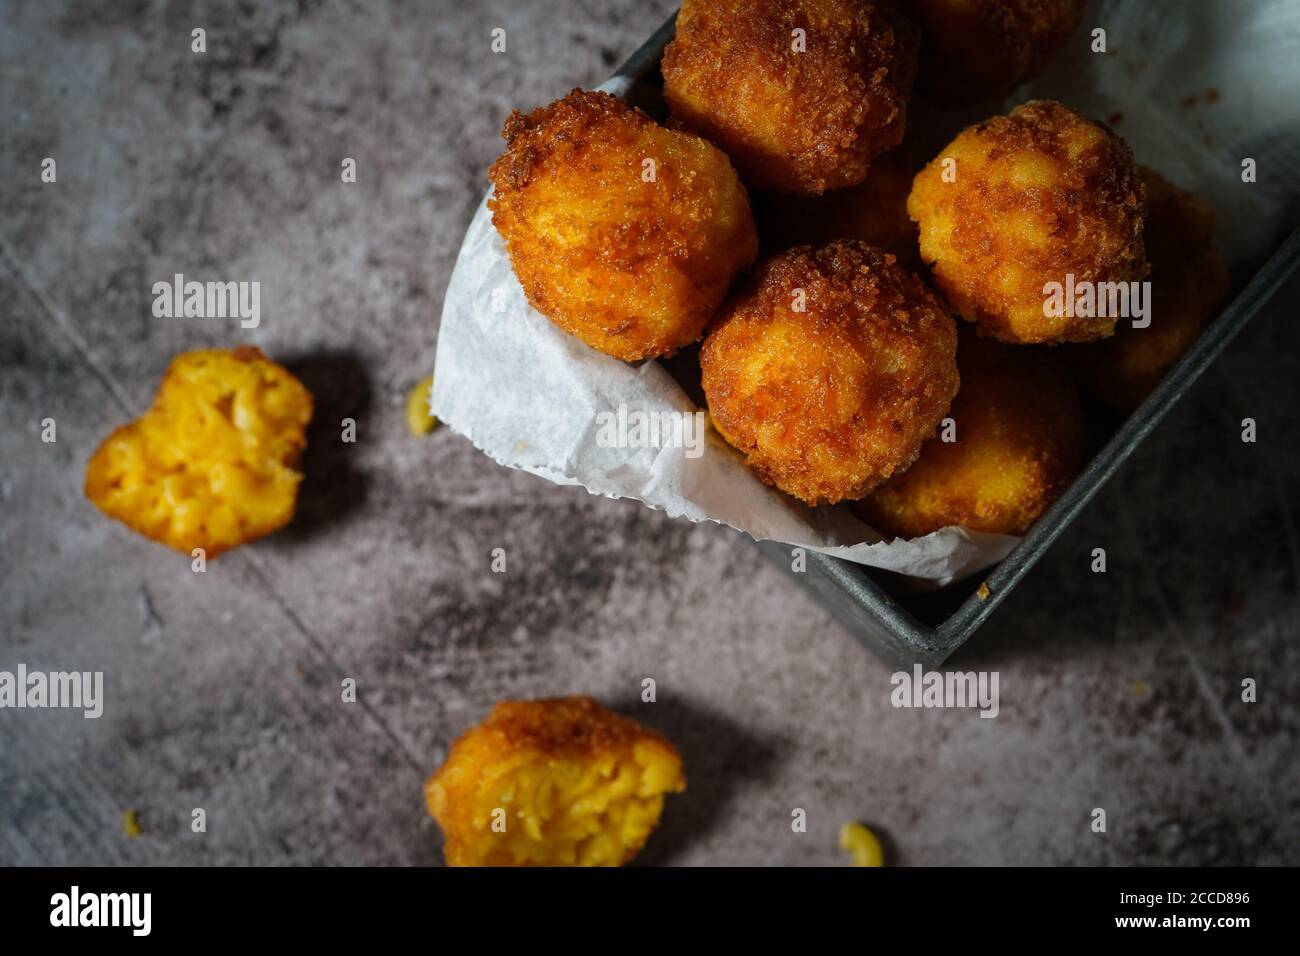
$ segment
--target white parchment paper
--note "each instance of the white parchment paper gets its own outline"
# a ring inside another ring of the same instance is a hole
[[[501,464],[611,498],[634,498],[675,517],[726,524],[758,539],[779,541],[942,584],[1002,560],[1019,539],[949,527],[919,539],[886,542],[844,507],[810,508],[755,479],[736,452],[710,429],[702,456],[692,458],[684,447],[606,448],[596,441],[599,414],[624,408],[644,412],[694,412],[694,404],[659,362],[629,365],[595,351],[562,332],[528,305],[484,202],[469,226],[445,297],[436,359],[432,408],[437,418]],[[1017,91],[1003,110],[1034,97],[1055,97],[1113,125],[1131,143],[1138,159],[1214,202],[1219,215],[1218,243],[1237,268],[1253,268],[1277,245],[1300,190],[1300,3],[1293,0],[1237,0],[1166,2],[1113,0],[1093,5],[1071,43],[1044,76]],[[969,115],[948,115],[954,130],[998,110],[990,104]],[[1257,160],[1258,182],[1243,185],[1240,165],[1246,156]],[[1091,52],[1092,28],[1106,29],[1107,54]],[[603,88],[625,97],[628,84],[616,80]]]

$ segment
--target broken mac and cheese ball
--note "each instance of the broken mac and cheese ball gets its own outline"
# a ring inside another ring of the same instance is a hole
[[[1127,143],[1106,128],[1059,102],[1039,100],[967,128],[916,176],[908,202],[908,214],[919,224],[921,257],[931,265],[935,283],[964,318],[977,324],[981,333],[1012,343],[1083,342],[1112,335],[1118,317],[1105,307],[1107,285],[1137,283],[1148,271],[1142,240],[1146,189]],[[1099,290],[1092,309],[1076,308],[1074,290]],[[1070,289],[1061,308],[1051,307],[1052,289]]]
[[[456,740],[441,768],[428,779],[424,789],[428,809],[443,831],[445,859],[450,866],[619,866],[629,861],[644,845],[661,816],[665,794],[684,791],[686,784],[678,751],[663,736],[601,706],[590,697],[499,702],[484,721]]]
[[[279,530],[293,518],[301,475],[298,468],[313,407],[312,396],[297,378],[254,347],[242,346],[231,351],[207,350],[181,354],[171,362],[150,409],[139,419],[115,430],[103,442],[87,464],[84,493],[100,510],[147,537],[188,554],[201,547],[207,558]]]
[[[722,308],[701,349],[702,383],[714,425],[762,480],[814,506],[859,498],[910,464],[945,414],[958,387],[955,323],[937,297],[888,253],[856,241],[836,241],[820,247],[799,246],[761,262],[744,287]]]
[[[891,4],[860,0],[684,0],[676,25],[676,37],[665,50],[661,63],[666,100],[675,119],[724,148],[750,186],[781,192],[813,195],[862,182],[873,158],[901,142],[906,124],[906,105],[915,70],[918,40],[917,27],[898,15]]]
[[[506,243],[513,269],[531,305],[565,331],[598,350],[625,361],[667,356],[698,339],[735,275],[757,256],[757,237],[747,196],[726,155],[699,136],[663,128],[641,111],[606,93],[576,91],[527,115],[514,111],[502,129],[508,148],[489,170],[496,193],[489,202],[494,224]]]

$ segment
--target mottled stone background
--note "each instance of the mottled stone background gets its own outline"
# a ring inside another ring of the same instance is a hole
[[[667,16],[670,2],[193,3],[3,0],[0,28],[0,668],[104,670],[108,704],[99,721],[57,711],[0,711],[0,863],[436,864],[440,837],[424,809],[419,785],[455,736],[501,698],[589,692],[667,731],[684,751],[690,782],[641,859],[670,864],[841,864],[836,830],[848,818],[878,825],[903,863],[1299,863],[1297,630],[1300,572],[1295,510],[1300,481],[1296,283],[1230,349],[953,664],[1001,671],[1001,715],[891,709],[888,672],[741,537],[503,470],[444,428],[425,441],[408,437],[401,412],[407,388],[432,368],[441,296],[507,113],[600,81]],[[319,397],[303,501],[292,529],[192,574],[188,561],[101,517],[81,496],[83,464],[104,434],[145,407],[170,356],[187,348],[253,342],[295,367]],[[154,320],[150,285],[173,275],[262,281],[262,327],[244,332],[229,320]],[[347,415],[359,421],[359,442],[341,445],[336,424]],[[659,702],[643,706],[637,692],[644,676],[658,680]],[[508,56],[488,52],[491,27],[508,29]],[[1108,548],[1110,573],[1088,572],[1092,547]],[[494,547],[508,550],[508,574],[487,573]],[[207,28],[209,53],[190,54],[192,27]],[[344,676],[359,681],[360,704],[339,701]],[[1089,832],[1091,808],[1108,810],[1109,833]],[[1242,677],[1259,681],[1259,703],[1239,701]],[[58,184],[40,184],[40,161],[57,158]],[[1258,419],[1259,443],[1241,443],[1239,421]],[[357,158],[358,183],[340,184],[343,156]],[[189,832],[193,807],[206,808],[208,833]],[[39,441],[43,417],[57,419],[58,443]],[[808,810],[808,833],[791,833],[793,807]],[[144,832],[129,839],[121,815],[134,809]]]

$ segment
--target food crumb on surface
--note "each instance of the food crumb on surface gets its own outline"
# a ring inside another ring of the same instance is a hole
[[[406,405],[406,415],[409,432],[416,437],[429,434],[437,425],[437,418],[431,414],[429,404],[433,380],[431,375],[419,381],[409,392]]]
[[[1145,681],[1139,680],[1135,680],[1131,685],[1131,691],[1136,696],[1144,696],[1150,692],[1150,687]]]
[[[138,820],[137,811],[133,809],[128,809],[122,813],[122,825],[123,831],[127,837],[133,839],[141,835],[142,831]]]
[[[986,582],[982,582],[977,589],[976,595],[980,601],[987,600],[991,594],[991,590]]]
[[[852,865],[856,867],[882,867],[884,863],[884,855],[882,845],[874,833],[863,824],[853,821],[843,823],[840,833],[840,848],[852,854],[853,860]]]

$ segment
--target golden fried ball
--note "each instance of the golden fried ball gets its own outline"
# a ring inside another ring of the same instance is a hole
[[[970,102],[983,98],[1002,98],[1014,87],[1040,73],[1078,26],[1088,0],[903,0],[902,11],[918,23],[923,33],[917,84],[938,101],[948,103]]]
[[[292,519],[302,474],[296,469],[306,444],[305,430],[312,414],[312,396],[297,378],[254,347],[242,346],[231,351],[207,350],[180,354],[170,364],[151,408],[139,419],[110,433],[86,465],[85,494],[100,510],[147,537],[188,554],[195,548],[204,548],[207,559],[278,530]]]
[[[894,254],[905,268],[915,272],[922,268],[918,245],[917,227],[907,214],[907,200],[914,177],[924,163],[904,145],[881,156],[872,164],[865,180],[858,185],[813,197],[771,193],[756,193],[752,197],[761,243],[766,250],[779,251],[797,245],[818,245],[838,239],[856,239]]]
[[[855,241],[836,241],[821,247],[796,247],[762,262],[744,288],[723,307],[701,350],[702,385],[714,425],[764,481],[814,506],[860,497],[910,464],[947,410],[958,385],[955,323],[934,294],[887,253]]]
[[[663,736],[605,708],[589,697],[499,702],[484,721],[457,739],[441,768],[428,779],[424,788],[428,809],[443,831],[445,861],[451,866],[617,866],[626,863],[641,849],[660,818],[665,795],[686,789],[679,753]]]
[[[760,188],[805,195],[861,183],[873,158],[901,142],[906,124],[906,103],[915,70],[918,36],[916,27],[886,4],[853,0],[684,0],[677,21],[675,40],[667,46],[661,62],[665,97],[675,118],[725,148],[748,184]]]
[[[916,462],[856,506],[859,512],[882,534],[906,538],[919,537],[950,525],[978,531],[1022,535],[1065,489],[1082,465],[1087,433],[1076,387],[1058,354],[1043,354],[1043,348],[1010,346],[962,332],[958,353],[961,386],[948,417],[953,420],[953,442],[943,441],[944,429],[924,446]]]
[[[642,112],[605,93],[577,91],[526,116],[515,111],[503,127],[507,150],[491,167],[493,221],[507,245],[513,269],[533,307],[591,347],[626,361],[669,355],[697,339],[736,274],[757,257],[757,238],[746,194],[724,153],[698,136],[662,128]]]
[[[1108,129],[1055,101],[1031,101],[1004,115],[968,127],[916,177],[908,203],[908,214],[919,224],[921,257],[932,266],[933,280],[963,317],[977,324],[981,333],[1009,342],[1031,343],[1091,341],[1113,334],[1116,316],[1046,315],[1047,284],[1119,282],[1142,280],[1147,270],[1142,239],[1145,187],[1128,145]]]
[[[1149,168],[1141,169],[1147,186],[1147,214],[1144,238],[1151,269],[1151,325],[1134,329],[1131,320],[1121,320],[1113,337],[1084,349],[1084,382],[1102,402],[1118,411],[1128,411],[1139,405],[1166,373],[1191,346],[1225,302],[1231,289],[1228,271],[1222,256],[1213,248],[1214,211],[1208,203],[1193,194],[1174,185]]]

